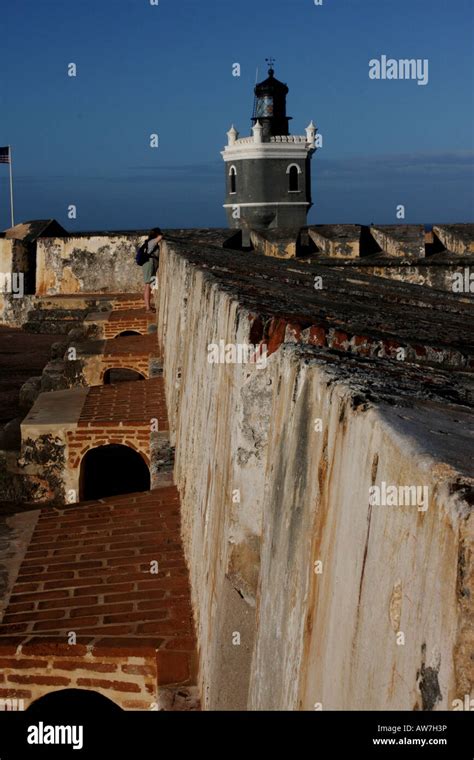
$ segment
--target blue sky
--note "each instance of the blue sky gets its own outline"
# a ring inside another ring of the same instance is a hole
[[[0,111],[0,145],[12,144],[15,198],[15,220],[54,217],[69,230],[210,226],[226,226],[224,210],[224,171],[221,153],[232,121],[243,136],[250,133],[256,66],[260,80],[266,77],[265,57],[276,57],[276,76],[289,85],[288,108],[292,132],[300,134],[312,118],[323,136],[323,148],[313,157],[313,206],[308,221],[315,223],[396,223],[396,205],[405,204],[407,223],[473,221],[473,12],[473,0],[324,0],[320,7],[311,0],[161,0],[153,6],[146,0],[7,0],[2,16]],[[429,83],[421,87],[414,81],[370,80],[368,61],[383,54],[393,58],[429,59]],[[0,164],[0,229],[9,226],[8,166]],[[72,62],[77,65],[77,77],[67,77],[67,65]],[[159,148],[149,148],[149,135],[159,134]],[[77,206],[77,220],[67,219],[68,205]],[[241,64],[241,78],[232,77],[232,64]]]

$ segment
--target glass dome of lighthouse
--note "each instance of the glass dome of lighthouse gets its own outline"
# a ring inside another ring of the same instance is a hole
[[[254,126],[258,120],[264,129],[262,135],[264,140],[268,140],[273,136],[287,136],[289,133],[289,122],[290,118],[286,114],[286,97],[289,91],[288,86],[275,78],[273,65],[275,59],[266,59],[269,66],[268,75],[267,79],[257,84],[255,88],[255,100],[254,111],[252,121]]]

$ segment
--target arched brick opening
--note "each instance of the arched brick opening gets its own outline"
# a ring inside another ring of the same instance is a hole
[[[144,380],[146,379],[144,375],[133,368],[111,367],[104,372],[103,379],[104,385],[113,384],[121,382],[126,382]]]
[[[126,330],[124,331],[119,333],[114,337],[138,336],[139,336],[143,333],[133,330]]]
[[[28,712],[36,712],[40,713],[44,711],[49,715],[55,715],[69,713],[73,714],[76,710],[82,714],[100,712],[100,714],[114,712],[120,712],[122,709],[118,704],[109,698],[93,690],[73,688],[67,688],[49,692],[35,699],[28,707]]]
[[[79,490],[81,500],[95,500],[105,497],[150,490],[150,471],[142,455],[130,447],[122,444],[106,444],[88,450],[82,459],[80,467]]]

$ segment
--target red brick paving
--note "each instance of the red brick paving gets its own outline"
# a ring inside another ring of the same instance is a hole
[[[196,684],[197,653],[188,574],[180,536],[180,509],[178,492],[173,485],[148,492],[111,497],[62,509],[42,510],[18,575],[0,629],[0,697],[31,700],[52,689],[70,687],[95,689],[117,700],[126,709],[150,709],[150,699],[157,698],[157,687]],[[89,388],[73,440],[69,441],[72,458],[103,436],[105,442],[129,436],[128,444],[139,450],[149,447],[150,421],[157,418],[159,431],[169,430],[163,380],[160,376],[143,382]],[[131,329],[146,333],[154,317],[136,308],[138,296],[122,294],[116,298],[105,332],[106,337]],[[130,358],[147,360],[157,354],[156,335],[107,340],[104,357],[126,361]],[[76,634],[76,643],[68,641],[71,631]]]
[[[42,511],[16,581],[4,618],[0,624],[0,658],[14,653],[20,643],[22,655],[30,657],[26,663],[20,658],[13,660],[15,673],[9,680],[16,684],[28,683],[28,678],[21,675],[22,669],[34,667],[34,657],[49,654],[73,657],[62,669],[88,668],[79,657],[93,647],[94,663],[90,670],[107,672],[107,663],[100,658],[117,655],[117,650],[138,656],[153,649],[157,653],[158,681],[161,685],[188,681],[195,676],[196,648],[189,581],[180,535],[180,509],[178,491],[172,486],[148,492],[107,498],[69,508]],[[47,685],[43,678],[58,677],[56,670],[54,676],[36,675],[31,677],[35,684]],[[77,646],[71,647],[66,642],[70,631],[77,633]],[[151,562],[158,562],[158,573],[151,572]]]
[[[159,430],[169,430],[163,377],[157,377],[141,382],[125,382],[114,385],[94,386],[89,389],[78,423],[79,428],[84,427],[95,427],[106,424],[112,424],[122,426],[146,425],[149,429],[151,419],[158,419]]]
[[[156,322],[156,315],[153,313],[147,313],[144,307],[137,309],[113,309],[104,325],[104,335],[106,339],[111,339],[126,331],[135,331],[143,335],[148,334],[148,327]]]

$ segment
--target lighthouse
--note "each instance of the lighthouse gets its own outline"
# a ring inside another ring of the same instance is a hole
[[[233,125],[227,134],[228,142],[221,154],[225,163],[226,195],[224,206],[230,228],[242,229],[244,234],[249,228],[259,229],[301,227],[305,225],[308,212],[312,205],[311,192],[311,158],[316,149],[316,128],[312,121],[305,130],[305,135],[290,135],[289,123],[292,117],[287,116],[287,85],[275,78],[272,59],[270,60],[267,78],[255,86],[255,96],[251,135],[239,138],[239,134]]]

